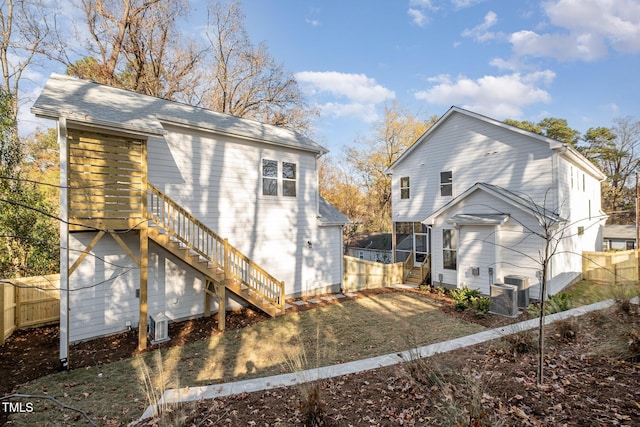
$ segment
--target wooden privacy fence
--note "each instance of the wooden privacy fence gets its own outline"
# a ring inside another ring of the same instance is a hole
[[[583,252],[583,279],[599,283],[630,283],[637,282],[639,278],[638,270],[639,266],[639,250],[627,250],[629,251],[605,252]]]
[[[403,282],[403,263],[387,264],[364,260],[348,256],[344,256],[344,291],[349,292],[398,284]]]
[[[16,330],[58,323],[59,319],[60,295],[60,275],[54,275],[12,279],[6,280],[12,283],[0,283],[0,306],[3,310],[3,316],[0,316],[0,345]]]

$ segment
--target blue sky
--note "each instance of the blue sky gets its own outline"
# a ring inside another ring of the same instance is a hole
[[[551,0],[547,1],[479,0],[241,0],[246,17],[245,24],[253,43],[264,42],[273,58],[296,77],[309,102],[320,109],[321,115],[316,125],[316,139],[338,157],[344,145],[352,145],[358,137],[367,136],[387,103],[397,101],[414,113],[427,117],[444,114],[450,106],[455,105],[501,120],[509,118],[536,122],[545,117],[566,118],[571,126],[583,132],[591,127],[612,125],[613,118],[630,115],[640,120],[640,2],[636,0]],[[187,28],[197,28],[206,15],[206,1],[193,1],[195,10]],[[42,85],[51,71],[65,72],[58,67],[33,76],[33,81]]]
[[[553,0],[549,1],[475,0],[283,0],[276,1],[247,0],[241,2],[246,16],[246,26],[254,42],[264,41],[275,59],[296,76],[309,101],[321,108],[322,114],[317,127],[317,139],[337,155],[343,145],[351,145],[358,136],[366,136],[387,102],[399,101],[412,112],[427,116],[444,114],[452,104],[501,120],[511,118],[536,122],[545,117],[566,118],[571,126],[583,132],[591,127],[612,125],[613,118],[630,115],[640,120],[640,3],[636,0]]]

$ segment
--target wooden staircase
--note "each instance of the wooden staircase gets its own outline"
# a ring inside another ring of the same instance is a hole
[[[412,251],[407,259],[404,263],[404,283],[418,286],[422,284],[428,277],[430,273],[430,257],[428,254],[419,266],[414,265],[414,255]]]
[[[405,279],[405,283],[409,284],[418,285],[422,284],[423,279],[421,271],[422,269],[419,267],[413,267],[412,269],[408,271],[406,276]]]
[[[224,294],[220,289],[227,289],[258,309],[273,317],[285,313],[284,282],[278,281],[258,265],[228,243],[227,239],[223,239],[154,186],[148,183],[147,200],[147,218],[149,222],[148,234],[150,239],[204,275],[206,279],[205,293],[222,298]]]

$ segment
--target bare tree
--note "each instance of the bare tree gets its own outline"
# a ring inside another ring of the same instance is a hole
[[[391,179],[385,172],[425,131],[435,123],[438,117],[434,116],[427,119],[422,119],[406,110],[401,104],[394,102],[385,106],[384,116],[374,124],[373,132],[369,137],[356,141],[355,145],[346,149],[347,161],[351,166],[360,179],[360,184],[364,190],[369,204],[368,209],[371,214],[365,226],[366,231],[388,231],[391,226]]]
[[[208,21],[206,34],[211,50],[213,64],[212,73],[207,80],[212,83],[203,99],[205,106],[214,110],[240,117],[251,118],[267,123],[295,129],[307,133],[310,128],[310,121],[314,114],[313,110],[307,108],[302,94],[293,76],[285,72],[282,65],[276,64],[263,43],[255,47],[251,42],[243,24],[244,16],[238,3],[227,4],[216,2],[210,4],[208,11]]]
[[[607,176],[607,180],[603,187],[603,206],[605,211],[612,214],[610,223],[632,223],[634,217],[635,191],[630,188],[634,183],[634,176],[640,165],[640,122],[628,116],[623,118],[616,118],[611,128],[601,127],[589,129],[586,133],[584,139],[587,145],[582,151],[586,156],[600,167]]]
[[[21,159],[21,152],[18,137],[18,112],[20,105],[20,99],[19,95],[21,79],[27,67],[32,64],[46,42],[51,33],[48,24],[54,15],[45,5],[38,1],[24,1],[7,0],[2,3],[0,10],[0,65],[2,69],[2,95],[9,109],[4,117],[11,123],[2,142],[2,168],[10,170],[17,166]]]
[[[84,78],[90,78],[101,83],[171,100],[183,100],[190,97],[192,89],[197,87],[201,75],[198,71],[198,65],[206,50],[198,47],[194,40],[185,41],[176,28],[176,22],[181,18],[185,17],[189,10],[187,1],[156,0],[82,0],[81,7],[83,11],[88,35],[88,50],[81,60],[71,62],[66,54],[59,57],[67,65],[69,74]]]

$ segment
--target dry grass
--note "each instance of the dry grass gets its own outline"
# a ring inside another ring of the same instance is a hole
[[[165,388],[206,385],[272,375],[288,371],[286,355],[303,346],[308,349],[316,348],[318,341],[323,346],[318,353],[317,366],[325,366],[409,349],[405,336],[413,336],[416,345],[426,345],[482,331],[482,326],[461,321],[444,314],[429,296],[411,293],[393,292],[287,315],[219,335],[213,335],[209,340],[144,354],[146,365],[153,365],[161,353],[161,366],[156,367],[166,381],[160,381]],[[97,367],[84,368],[39,379],[21,388],[19,393],[52,395],[70,405],[86,411],[99,424],[125,424],[139,417],[148,404],[147,395],[153,396],[162,392],[157,382],[153,390],[145,389],[146,382],[140,380],[136,367],[141,362],[131,359]],[[49,405],[37,403],[34,413],[14,417],[15,425],[59,425],[76,423],[68,415]]]

